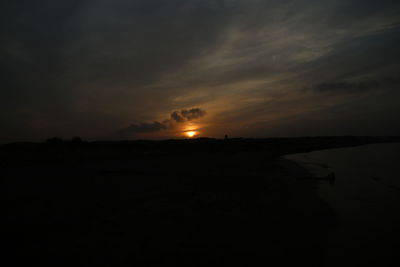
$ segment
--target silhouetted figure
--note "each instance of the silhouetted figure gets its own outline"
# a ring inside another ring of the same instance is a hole
[[[226,134],[224,139],[225,139],[226,142],[228,139],[228,135]]]

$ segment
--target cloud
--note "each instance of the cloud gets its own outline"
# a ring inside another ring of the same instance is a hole
[[[193,120],[198,119],[206,115],[206,111],[202,109],[198,108],[192,108],[192,109],[177,111],[172,112],[171,115],[172,121],[169,119],[165,119],[163,122],[155,121],[151,123],[145,122],[137,124],[133,124],[118,133],[151,133],[169,129],[176,127],[172,122],[181,123]]]
[[[370,90],[377,89],[381,86],[376,82],[361,82],[357,83],[345,82],[329,82],[327,83],[322,83],[316,86],[315,90],[322,93],[328,92],[341,93],[339,92],[350,93],[361,93],[366,92]]]
[[[400,84],[400,79],[394,76],[388,76],[384,77],[380,77],[379,79],[373,79],[362,81],[339,81],[323,82],[318,84],[311,90],[320,93],[345,94],[359,94],[366,93],[371,91],[375,91],[390,90],[394,88],[398,88]]]
[[[194,109],[186,110],[182,110],[181,112],[182,116],[186,118],[187,120],[191,120],[196,119],[202,117],[206,115],[206,113],[205,111],[198,108],[192,108]]]
[[[203,110],[199,108],[191,108],[193,109],[186,110],[176,111],[171,114],[171,118],[177,122],[179,123],[196,119],[200,118],[206,115],[206,112]]]
[[[179,123],[182,122],[186,121],[185,120],[180,114],[180,113],[176,111],[171,114],[171,118],[175,121]]]

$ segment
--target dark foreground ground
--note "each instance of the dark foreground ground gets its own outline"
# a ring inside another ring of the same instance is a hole
[[[340,226],[340,222],[329,206],[317,196],[315,181],[301,178],[309,177],[305,170],[292,162],[280,158],[281,155],[323,149],[383,142],[399,141],[399,138],[345,137],[322,138],[252,139],[217,140],[213,139],[121,142],[64,142],[54,139],[42,144],[25,143],[0,146],[1,193],[5,197],[6,209],[2,217],[3,242],[7,247],[2,258],[3,266],[17,266],[21,263],[37,266],[205,266],[209,265],[230,266],[291,266],[305,263],[309,266],[323,266],[325,260],[326,236]]]

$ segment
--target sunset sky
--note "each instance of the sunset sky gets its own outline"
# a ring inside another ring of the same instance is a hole
[[[0,143],[18,141],[40,141],[53,136],[68,138],[79,136],[86,140],[147,138],[151,139],[182,138],[186,131],[197,130],[200,136],[223,138],[225,134],[234,137],[310,136],[323,135],[400,135],[400,0],[184,0],[14,0],[0,2]]]

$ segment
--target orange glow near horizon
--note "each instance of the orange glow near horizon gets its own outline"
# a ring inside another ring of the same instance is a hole
[[[196,131],[186,131],[185,134],[187,137],[192,138],[198,135],[199,133]]]

